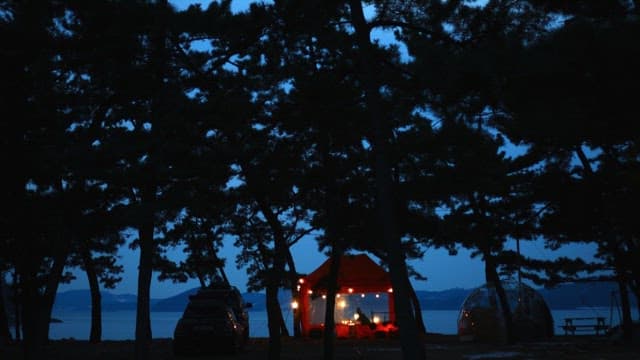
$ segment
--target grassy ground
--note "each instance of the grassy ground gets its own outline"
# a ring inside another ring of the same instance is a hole
[[[496,359],[614,359],[627,360],[640,359],[640,345],[625,346],[614,343],[603,337],[587,336],[558,336],[545,342],[529,342],[510,345],[467,343],[459,342],[456,336],[429,335],[424,340],[427,358],[448,360],[452,359],[473,360]],[[77,359],[102,360],[124,360],[133,359],[133,341],[108,341],[98,344],[90,344],[86,341],[68,340],[58,340],[49,343],[46,360],[73,360]],[[400,360],[402,356],[398,340],[336,340],[336,359]],[[283,339],[283,348],[280,359],[287,360],[303,359],[320,360],[323,356],[321,339]],[[231,359],[242,360],[267,358],[267,339],[252,339],[242,351],[234,355],[213,355],[190,357],[184,359]],[[171,339],[154,339],[151,350],[153,360],[183,359],[172,355]],[[0,349],[0,360],[21,359],[21,349],[18,345]]]

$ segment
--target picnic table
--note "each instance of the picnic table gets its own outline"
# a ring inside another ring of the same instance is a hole
[[[563,329],[566,335],[570,334],[574,336],[577,331],[586,331],[595,332],[596,335],[600,335],[601,330],[603,334],[610,328],[606,325],[604,317],[569,317],[564,319],[565,323],[561,326]]]

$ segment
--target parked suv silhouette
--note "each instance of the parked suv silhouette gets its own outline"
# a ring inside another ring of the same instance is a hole
[[[212,286],[200,289],[196,294],[189,296],[190,300],[176,326],[173,338],[173,349],[175,355],[214,353],[226,352],[232,353],[237,351],[243,347],[249,336],[249,317],[246,309],[251,307],[251,303],[245,303],[237,288],[223,283],[217,283]]]

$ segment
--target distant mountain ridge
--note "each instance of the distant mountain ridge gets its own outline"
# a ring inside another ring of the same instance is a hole
[[[573,309],[581,307],[609,307],[612,301],[611,293],[618,290],[617,284],[606,282],[598,283],[582,283],[564,284],[558,287],[550,289],[538,289],[551,309]],[[473,289],[454,288],[440,291],[415,291],[423,310],[458,310],[466,298]],[[54,307],[54,311],[90,311],[90,290],[71,290],[58,293]],[[188,302],[189,296],[197,292],[198,288],[193,288],[173,296],[163,299],[151,299],[151,311],[164,312],[182,312]],[[103,311],[113,311],[136,310],[136,296],[131,294],[114,294],[104,290],[101,294]],[[266,307],[265,295],[261,293],[244,293],[242,295],[246,302],[252,303],[251,311],[264,311]],[[283,308],[288,308],[291,301],[290,291],[280,291],[279,296],[280,303]],[[635,300],[632,295],[632,306],[636,306]]]
[[[617,293],[619,289],[617,283],[609,282],[585,282],[583,283],[569,283],[558,286],[559,287],[535,289],[542,295],[550,309],[561,310],[561,309],[594,308],[610,307],[612,303],[612,292]],[[434,310],[455,310],[459,309],[466,298],[474,289],[465,289],[457,288],[440,291],[416,291],[418,298],[423,310],[433,309]],[[632,306],[636,306],[636,298],[631,294],[630,299]],[[620,303],[618,298],[616,303]]]
[[[196,287],[183,292],[171,297],[159,301],[152,306],[152,311],[168,312],[181,311],[184,309],[189,300],[189,296],[197,292],[199,288]],[[252,304],[250,311],[266,311],[266,301],[265,294],[261,293],[243,293],[242,296],[245,302]],[[279,301],[282,308],[288,308],[291,301],[290,291],[279,291]]]
[[[71,290],[57,293],[54,305],[54,311],[90,311],[91,307],[91,299],[90,290],[86,289],[80,290]],[[136,308],[137,296],[132,294],[114,294],[108,291],[102,291],[101,294],[103,311],[116,311],[135,310]],[[157,299],[151,299],[150,301],[152,306],[160,300]]]

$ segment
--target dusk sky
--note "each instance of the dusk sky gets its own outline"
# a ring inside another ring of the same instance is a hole
[[[418,290],[441,290],[458,287],[463,288],[474,288],[484,283],[484,264],[477,258],[471,260],[469,251],[462,250],[455,256],[449,256],[447,252],[442,250],[428,250],[424,259],[411,263],[419,273],[427,277],[429,281],[413,281],[414,287]],[[538,258],[547,258],[561,256],[591,258],[595,249],[594,245],[586,246],[573,245],[554,252],[544,248],[542,241],[521,241],[521,250],[523,254]],[[316,269],[328,257],[317,251],[317,246],[313,238],[307,238],[294,246],[292,250],[297,269],[301,273],[309,273]],[[125,266],[125,271],[122,282],[113,290],[108,290],[116,293],[128,293],[135,294],[137,287],[137,266],[139,258],[139,250],[131,250],[127,247],[122,247],[119,252],[120,258],[119,263]],[[163,298],[175,295],[186,290],[199,286],[197,280],[192,280],[186,283],[175,284],[169,281],[159,282],[155,273],[151,288],[151,298]],[[227,259],[226,272],[230,281],[242,291],[246,291],[246,283],[247,279],[245,269],[237,269],[235,263],[235,255],[237,251],[230,242],[221,255]],[[77,279],[70,284],[61,284],[59,291],[75,289],[89,289],[85,274],[76,271]],[[178,260],[182,258],[181,251],[176,251],[171,254],[173,259]],[[511,241],[508,246],[515,249],[515,241]]]
[[[450,256],[445,250],[428,250],[424,259],[411,263],[419,273],[427,277],[429,281],[414,281],[414,287],[418,290],[441,290],[458,287],[465,288],[471,288],[481,285],[484,281],[484,266],[479,258],[471,259],[469,251],[461,249],[457,256]],[[547,259],[552,257],[561,256],[591,258],[595,250],[595,245],[584,246],[572,245],[555,252],[545,249],[543,241],[528,242],[524,240],[521,244],[522,253],[528,256]],[[303,273],[309,273],[326,260],[326,256],[318,252],[315,240],[310,236],[295,245],[292,249],[298,272]],[[123,265],[125,269],[122,281],[113,292],[118,293],[136,293],[137,285],[137,266],[139,258],[139,250],[131,250],[126,246],[121,248],[119,254],[120,258],[119,263]],[[246,291],[246,283],[247,279],[245,269],[236,269],[235,258],[237,251],[233,246],[233,239],[228,239],[226,246],[220,256],[227,259],[226,272],[230,281],[242,291]],[[183,284],[174,284],[170,282],[159,282],[155,274],[151,289],[151,298],[163,298],[174,295],[200,285],[197,281],[193,280]],[[77,279],[70,284],[61,284],[59,291],[74,289],[88,289],[88,283],[84,274],[76,271]],[[212,1],[174,0],[169,2],[179,10],[186,9],[191,3],[200,3],[204,9]],[[244,11],[252,1],[245,0],[239,1],[232,1],[232,11]],[[170,253],[171,258],[178,261],[183,258],[181,251],[177,250]],[[513,147],[506,149],[511,154],[518,154],[518,149]],[[511,241],[508,246],[515,249],[515,241]]]

